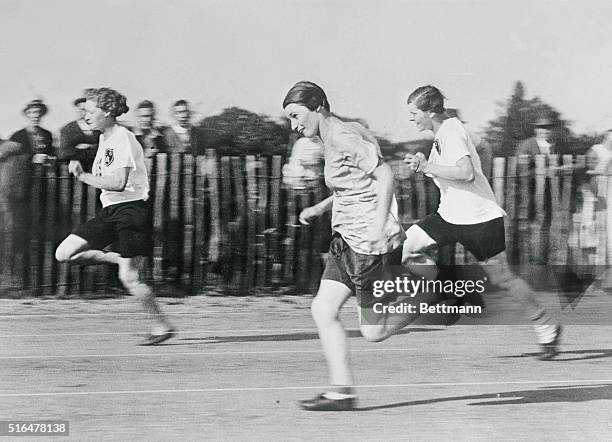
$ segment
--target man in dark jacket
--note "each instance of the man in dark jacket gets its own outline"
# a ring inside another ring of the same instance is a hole
[[[67,124],[60,129],[60,145],[58,151],[58,158],[62,160],[79,160],[85,170],[90,170],[94,160],[97,150],[99,138],[99,132],[91,130],[85,119],[85,98],[81,97],[74,100],[73,104],[77,113],[77,119]]]
[[[538,118],[534,124],[534,136],[520,142],[517,148],[517,155],[529,155],[534,156],[540,154],[557,154],[561,153],[558,146],[553,137],[555,125],[552,119],[545,116]]]
[[[41,99],[34,99],[27,103],[22,112],[28,120],[28,125],[24,128],[14,133],[9,139],[20,144],[26,151],[31,154],[34,162],[38,163],[42,163],[46,161],[47,157],[56,155],[53,145],[53,138],[51,132],[41,127],[40,122],[43,116],[48,112],[48,108]]]
[[[189,103],[186,100],[182,99],[176,101],[172,107],[172,111],[174,122],[168,127],[163,130],[163,134],[165,147],[167,153],[186,153],[196,155],[204,153],[201,146],[200,134],[196,127],[192,125],[191,118],[191,111]]]

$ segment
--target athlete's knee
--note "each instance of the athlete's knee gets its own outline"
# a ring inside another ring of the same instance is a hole
[[[128,289],[137,285],[141,283],[138,270],[130,267],[120,266],[118,274],[120,280],[124,286]]]
[[[89,249],[89,245],[86,240],[74,234],[71,234],[63,240],[55,250],[55,257],[57,261],[62,262],[68,262],[73,260],[74,256],[83,251]]]
[[[380,342],[388,338],[388,334],[386,328],[381,325],[363,325],[363,323],[360,327],[361,334],[367,341],[372,342]]]
[[[321,322],[330,321],[336,319],[338,315],[338,310],[335,306],[328,302],[322,297],[316,296],[313,300],[311,304],[311,312],[313,319],[317,322]]]
[[[422,255],[423,248],[420,244],[415,241],[410,241],[412,240],[408,239],[404,241],[402,248],[402,256],[405,257],[418,256]]]
[[[424,277],[424,278],[433,280],[437,277],[439,270],[435,261],[427,255],[422,253],[407,253],[404,251],[402,255],[402,265],[409,271],[415,275]]]
[[[55,251],[55,259],[62,263],[69,262],[72,257],[74,253],[73,248],[64,241],[59,245]]]
[[[514,285],[520,284],[521,279],[512,272],[507,265],[504,265],[503,262],[499,262],[494,258],[484,262],[483,268],[486,273],[491,284],[504,288],[509,288]]]

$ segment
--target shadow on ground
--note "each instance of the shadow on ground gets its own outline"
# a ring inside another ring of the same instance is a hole
[[[502,392],[477,395],[456,396],[405,402],[376,406],[359,408],[358,411],[366,411],[432,404],[438,403],[460,401],[478,401],[466,404],[470,406],[513,405],[540,403],[575,402],[583,402],[599,400],[612,400],[612,384],[596,384],[591,385],[552,386],[539,388],[534,390]]]
[[[559,351],[555,359],[548,362],[558,362],[581,361],[595,359],[599,359],[612,357],[612,349],[592,349],[590,350],[581,350],[563,351]],[[530,358],[537,357],[541,353],[522,353],[524,354],[517,355],[501,356],[501,358]]]
[[[224,343],[249,342],[288,341],[295,341],[316,340],[320,338],[316,332],[308,332],[304,333],[271,334],[255,335],[219,336],[182,338],[178,340],[187,342],[172,342],[165,345],[191,345],[195,343],[211,344]],[[431,328],[411,328],[398,331],[397,335],[403,334],[425,332],[439,331],[443,329]],[[350,338],[361,337],[361,332],[358,330],[348,330],[346,335]]]

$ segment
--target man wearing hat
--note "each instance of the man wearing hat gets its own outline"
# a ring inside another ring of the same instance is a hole
[[[85,98],[80,97],[72,101],[77,114],[77,119],[68,123],[60,129],[60,143],[58,151],[58,158],[61,160],[79,160],[85,170],[90,170],[98,148],[99,132],[92,130],[85,120]]]
[[[28,120],[28,125],[23,129],[16,132],[10,137],[10,141],[14,141],[21,144],[25,152],[33,155],[33,162],[44,162],[47,156],[51,156],[55,154],[52,142],[52,136],[51,132],[41,127],[40,122],[41,118],[47,113],[48,109],[41,99],[34,99],[27,103],[22,112]]]
[[[554,142],[553,137],[553,131],[555,124],[552,119],[545,115],[537,119],[534,125],[533,123],[535,135],[532,137],[522,141],[517,148],[517,155],[529,155],[534,156],[538,154],[543,154],[547,155],[552,154],[560,154],[559,149]]]

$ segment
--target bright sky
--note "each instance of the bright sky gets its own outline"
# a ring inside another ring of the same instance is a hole
[[[373,131],[399,141],[419,137],[407,119],[405,100],[413,89],[426,83],[437,85],[449,99],[447,107],[460,107],[469,126],[478,131],[496,115],[497,103],[508,98],[517,79],[525,83],[528,98],[537,95],[559,110],[577,132],[598,131],[612,127],[612,63],[612,2],[608,0],[258,0],[52,0],[0,0],[0,91],[0,134],[5,138],[26,123],[20,111],[27,100],[41,95],[51,108],[42,125],[54,131],[74,117],[70,101],[85,87],[111,86],[126,95],[132,108],[142,99],[152,99],[159,107],[159,120],[167,122],[169,104],[180,97],[192,101],[201,116],[212,115],[231,105],[278,117],[286,90],[298,80],[312,80],[324,87],[334,111],[342,115],[367,119]]]

